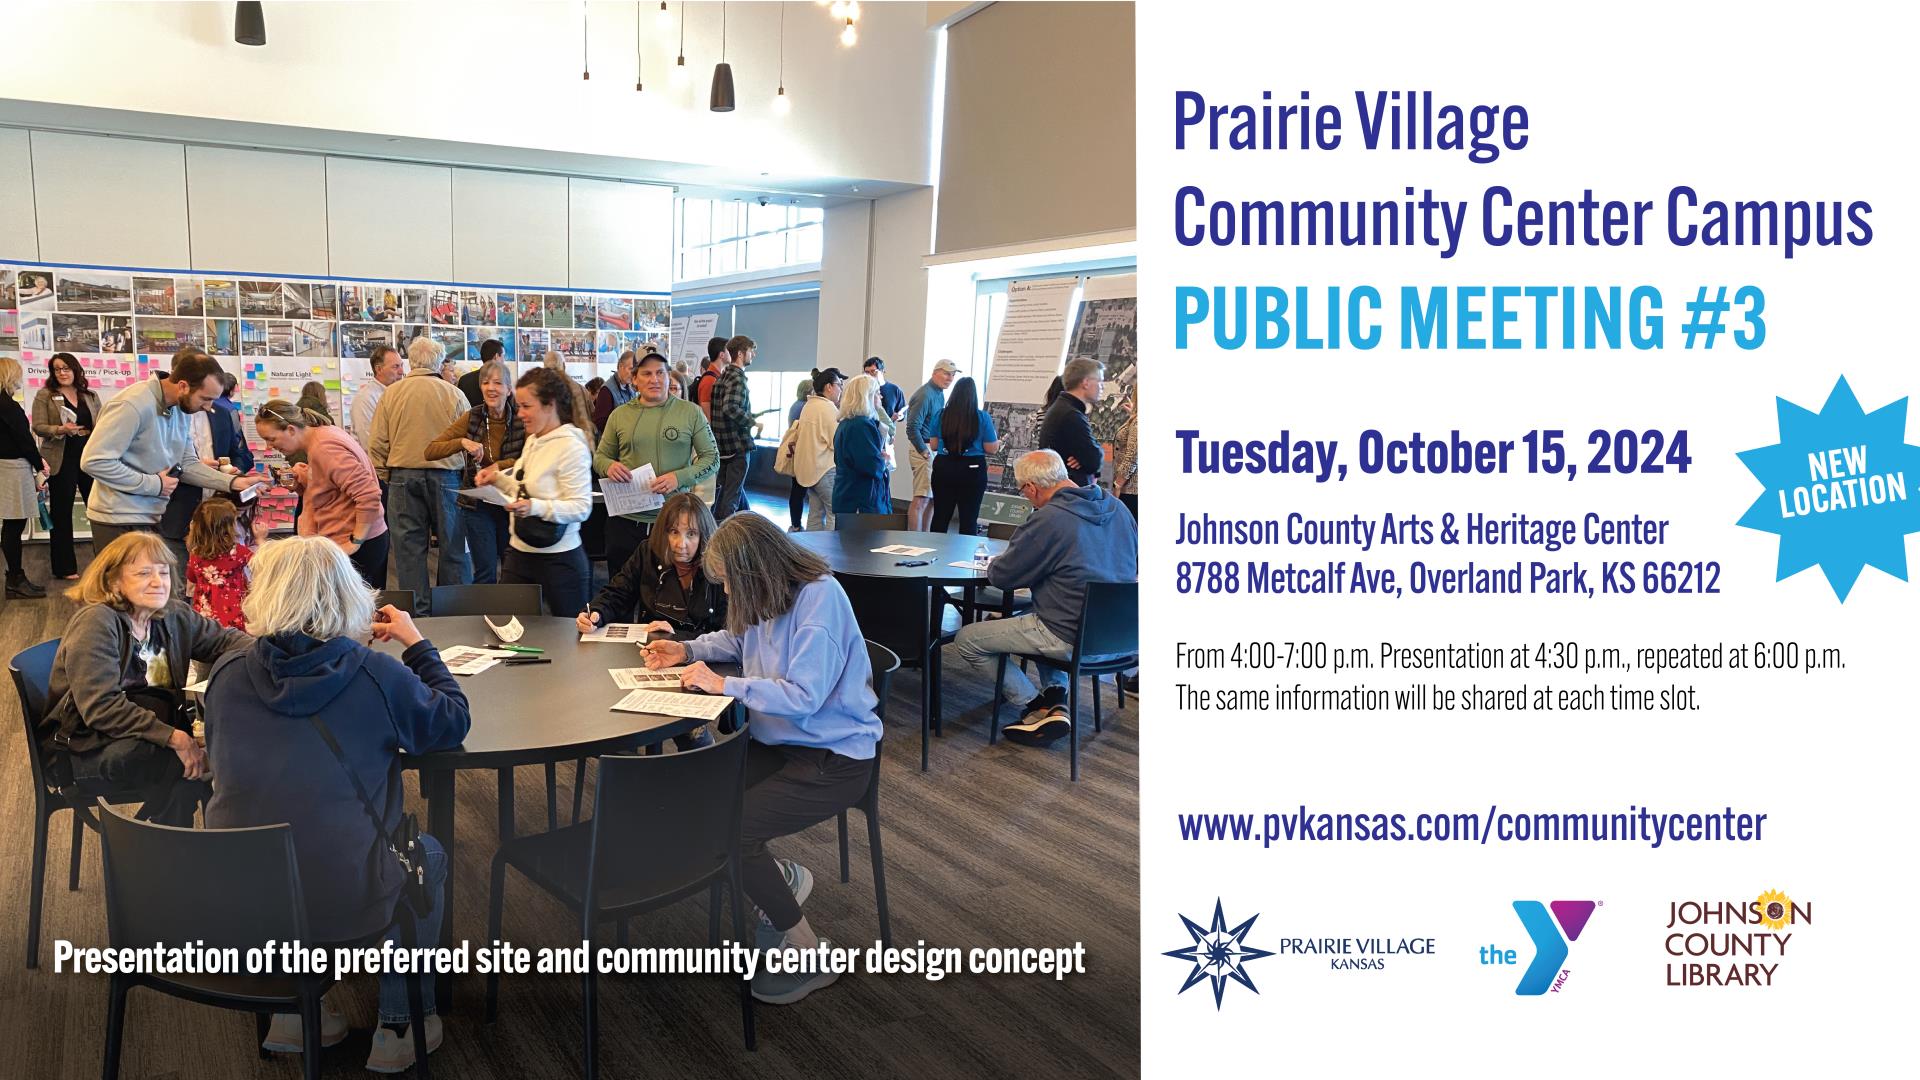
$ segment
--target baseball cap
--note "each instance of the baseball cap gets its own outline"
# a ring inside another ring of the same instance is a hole
[[[936,363],[933,370],[936,372],[944,372],[953,374],[957,374],[961,371],[956,363],[949,359],[942,359]]]

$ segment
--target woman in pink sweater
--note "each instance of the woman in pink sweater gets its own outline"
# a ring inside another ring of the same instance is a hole
[[[327,418],[291,402],[275,399],[262,406],[255,417],[256,429],[261,438],[283,454],[305,451],[307,462],[293,466],[294,486],[303,494],[304,506],[296,527],[300,535],[317,535],[332,540],[345,551],[365,582],[374,589],[385,589],[389,542],[378,480],[363,448],[350,434],[328,422]]]

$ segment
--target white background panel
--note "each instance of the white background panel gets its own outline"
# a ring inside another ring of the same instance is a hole
[[[191,266],[186,207],[184,151],[182,144],[36,131],[32,133],[34,188],[42,259],[51,262],[182,269]]]
[[[672,191],[670,187],[571,178],[569,182],[570,213],[568,226],[571,287],[585,289],[668,292],[672,287]]]
[[[198,268],[238,273],[324,276],[328,275],[326,162],[321,156],[267,152],[189,145],[186,150],[188,203],[194,264]]]
[[[559,288],[568,286],[568,183],[565,177],[465,169],[452,170],[453,253],[456,276],[461,282]]]
[[[0,129],[0,258],[31,260],[39,258],[38,240],[34,217],[30,142],[28,132],[20,129]]]
[[[332,273],[336,276],[437,281],[453,279],[451,168],[339,158],[328,158],[327,162],[328,230]]]

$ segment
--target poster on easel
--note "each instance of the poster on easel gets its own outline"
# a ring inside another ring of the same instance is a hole
[[[719,317],[717,313],[698,313],[690,316],[680,341],[680,350],[676,359],[684,361],[690,376],[697,375],[703,366],[706,358],[706,344],[711,337],[715,336]]]

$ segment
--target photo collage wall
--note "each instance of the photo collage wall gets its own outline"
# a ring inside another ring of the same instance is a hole
[[[462,371],[477,363],[482,342],[499,339],[516,373],[554,351],[565,357],[569,373],[581,381],[609,374],[622,351],[655,348],[670,355],[670,302],[666,297],[584,292],[524,292],[459,287],[196,275],[159,275],[13,263],[0,265],[0,354],[19,358],[26,372],[26,407],[46,377],[48,359],[56,352],[73,353],[103,399],[167,366],[173,353],[189,345],[205,349],[241,381],[236,394],[258,462],[278,462],[278,455],[256,440],[250,419],[259,406],[276,397],[298,398],[308,380],[324,384],[335,420],[342,420],[357,388],[369,377],[366,359],[377,344],[400,347],[423,334],[439,341]]]

